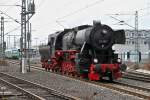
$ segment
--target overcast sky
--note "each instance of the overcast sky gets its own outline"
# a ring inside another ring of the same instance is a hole
[[[33,44],[35,44],[35,38],[38,38],[38,45],[40,42],[48,42],[44,40],[46,40],[48,35],[56,31],[61,30],[64,28],[69,28],[80,25],[85,24],[92,24],[92,20],[99,20],[104,24],[110,25],[113,29],[121,29],[119,28],[126,29],[132,29],[132,28],[126,25],[119,25],[118,21],[110,17],[111,16],[124,21],[130,25],[134,27],[134,21],[135,17],[134,15],[136,10],[138,10],[139,14],[139,29],[150,29],[150,21],[149,23],[150,17],[150,1],[148,0],[35,0],[36,7],[36,11],[35,15],[31,18],[33,33],[32,31],[32,36]],[[0,6],[0,10],[6,13],[10,16],[20,21],[20,13],[21,9],[20,7],[10,6]],[[20,25],[16,23],[9,19],[4,20],[8,20],[13,22],[9,22],[5,23],[5,33],[9,32],[10,31],[19,26]],[[0,5],[12,5],[21,4],[21,0],[0,0]],[[20,30],[18,30],[11,32],[10,35],[13,34],[20,34]],[[112,15],[114,14],[122,14],[120,15]],[[5,18],[7,18],[6,15]]]

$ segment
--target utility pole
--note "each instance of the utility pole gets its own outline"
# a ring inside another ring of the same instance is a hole
[[[2,53],[1,51],[2,58],[3,60],[5,55],[4,48],[4,17],[1,17],[1,47]]]
[[[30,2],[27,0],[22,0],[22,6],[21,21],[21,36],[20,40],[21,44],[20,42],[21,46],[20,44],[21,52],[21,71],[22,73],[26,73],[27,72],[26,68],[26,64],[30,62],[27,62],[27,56],[30,57],[28,56],[29,50],[27,50],[27,28],[29,27],[25,26],[29,23],[29,19],[34,15],[35,11],[35,7],[34,0],[31,2],[31,0],[30,1]]]
[[[139,61],[139,40],[138,27],[138,11],[136,11],[135,14],[135,37],[136,35],[135,40],[135,54],[136,52],[135,60],[138,68],[139,66],[138,67]]]
[[[8,35],[7,40],[7,49],[11,48],[10,43],[10,35]]]
[[[27,1],[27,9],[28,7],[27,12],[28,12],[27,19],[28,20],[27,23],[27,49],[28,47],[27,52],[27,60],[28,70],[30,73],[30,61],[31,47],[30,49],[31,45],[31,32],[32,28],[31,30],[31,24],[29,20],[31,18],[29,14],[31,14],[31,16],[35,13],[35,9],[34,0],[31,1],[31,0],[28,1],[28,0]]]
[[[30,56],[31,52],[31,47],[30,49],[31,45],[31,29],[32,31],[31,27],[31,23],[28,22],[28,30],[27,37],[28,49],[27,55],[28,61],[27,59],[28,69],[29,67],[28,71],[30,72],[30,58],[31,54]]]
[[[30,57],[29,53],[30,54],[29,41],[30,39],[29,38],[30,30],[29,32],[30,28],[29,29],[30,25],[29,27],[30,22],[28,20],[27,25],[27,53],[26,51],[27,55],[27,63],[29,73],[30,71],[30,62],[29,55]],[[27,9],[28,7],[27,11],[29,8],[29,4],[28,0],[27,1]],[[29,19],[29,15],[27,15],[27,19]]]
[[[37,42],[38,38],[36,37],[35,39],[34,37],[36,44],[35,43],[36,50],[38,50],[38,46]]]
[[[26,61],[26,0],[22,0],[22,6],[21,19],[21,46],[20,44],[21,52],[21,71],[22,73],[26,73],[26,67],[25,69]]]
[[[8,35],[9,36],[9,39],[10,39],[10,36],[14,37],[14,48],[16,48],[16,38],[18,36],[20,37],[20,35]],[[6,44],[10,44],[10,40],[9,40],[9,43]],[[8,42],[8,41],[7,42]]]
[[[16,48],[16,36],[14,36],[14,48]]]
[[[33,39],[35,39],[35,45],[36,51],[36,55],[37,57],[38,47],[38,40],[37,42],[38,38],[37,37]]]
[[[9,37],[7,37],[7,45],[6,46],[8,50],[9,38]]]

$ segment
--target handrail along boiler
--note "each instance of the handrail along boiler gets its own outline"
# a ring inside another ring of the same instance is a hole
[[[118,59],[118,54],[116,54],[113,49],[112,51],[112,46],[115,44],[124,44],[125,42],[125,34],[124,30],[119,30],[115,31],[110,27],[107,25],[102,24],[99,22],[94,22],[93,25],[84,25],[80,26],[70,29],[65,29],[64,31],[60,31],[53,34],[50,34],[48,38],[48,46],[42,47],[42,45],[39,49],[41,57],[42,67],[46,69],[46,70],[59,71],[63,74],[69,74],[76,75],[89,78],[91,80],[100,80],[104,78],[102,77],[107,77],[111,80],[120,78],[122,75],[122,71],[126,70],[126,65],[121,63],[119,57]]]

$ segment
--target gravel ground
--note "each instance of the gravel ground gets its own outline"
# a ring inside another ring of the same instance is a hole
[[[18,67],[15,65],[11,64],[10,66],[1,66],[0,69],[1,72],[5,72],[18,77],[43,85],[57,90],[57,91],[61,91],[61,92],[69,94],[73,96],[78,97],[84,100],[142,100],[142,99],[137,97],[122,93],[112,90],[99,86],[84,82],[73,79],[63,76],[62,76],[48,72],[38,71],[40,70],[35,70],[31,69],[31,72],[29,72],[25,74],[20,73],[19,71],[19,67]],[[97,94],[94,96],[95,92]]]

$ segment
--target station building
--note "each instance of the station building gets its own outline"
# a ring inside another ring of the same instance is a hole
[[[137,35],[135,31],[136,30],[125,30],[126,40],[126,41],[125,45],[115,45],[113,48],[117,51],[115,52],[119,53],[119,57],[124,61],[131,60],[129,61],[135,62],[137,58],[138,57],[138,59],[142,59],[139,61],[143,62],[147,60],[149,60],[150,56],[150,30],[139,30],[138,33],[138,51],[142,54],[140,55],[142,56],[137,56],[138,53],[134,52],[136,51],[135,44],[137,40]]]

